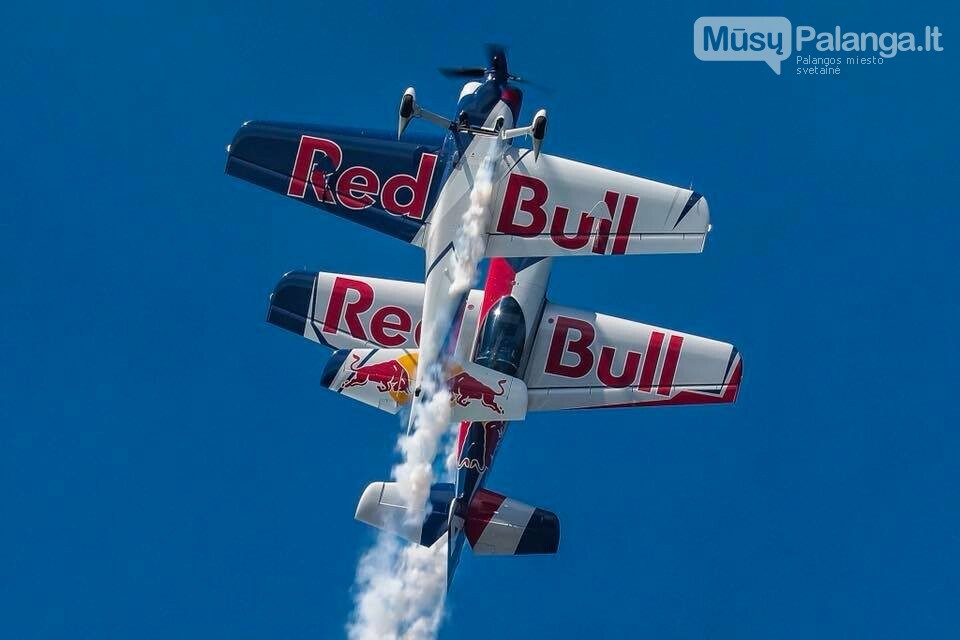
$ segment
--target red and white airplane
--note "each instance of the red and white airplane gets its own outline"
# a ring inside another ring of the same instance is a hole
[[[699,193],[541,153],[547,122],[547,112],[539,110],[529,126],[516,127],[523,95],[508,70],[504,50],[491,47],[486,67],[446,70],[447,75],[474,77],[461,90],[455,119],[449,120],[421,108],[411,87],[401,98],[398,134],[271,122],[246,122],[228,147],[227,173],[424,248],[424,284],[333,273],[291,272],[282,277],[271,297],[267,321],[336,350],[325,367],[321,384],[338,393],[392,413],[416,401],[430,371],[438,371],[451,394],[451,421],[459,422],[457,482],[433,485],[424,522],[409,523],[395,483],[375,481],[363,492],[355,517],[427,547],[448,539],[448,585],[466,537],[475,553],[489,556],[556,552],[560,540],[557,515],[484,488],[508,421],[523,420],[528,412],[583,408],[725,403],[736,400],[743,370],[739,350],[727,343],[553,303],[545,297],[553,256],[677,253],[701,252],[710,226],[708,204]],[[489,258],[483,289],[472,289],[457,282],[463,262]],[[445,129],[443,136],[403,135],[412,118],[423,118]],[[464,241],[465,213],[476,232]],[[533,149],[514,147],[513,140],[528,137]],[[485,190],[478,207],[476,189]]]

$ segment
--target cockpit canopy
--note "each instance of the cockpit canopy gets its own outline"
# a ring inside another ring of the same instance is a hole
[[[526,333],[526,324],[521,306],[514,297],[507,296],[498,301],[489,311],[483,324],[478,341],[475,362],[492,369],[513,376],[517,374],[523,352]]]

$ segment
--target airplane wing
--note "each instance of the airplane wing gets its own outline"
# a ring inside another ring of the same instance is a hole
[[[545,154],[535,161],[530,150],[511,148],[506,155],[503,174],[498,179],[486,255],[504,257],[678,253],[701,253],[710,226],[709,211],[706,200],[697,192]]]
[[[614,317],[548,303],[544,311],[525,377],[529,392],[528,411],[586,408],[721,403],[735,402],[742,375],[742,359],[737,349],[730,344]]]
[[[619,318],[546,303],[524,378],[528,393],[527,411],[598,407],[734,402],[743,370],[739,352],[729,344]],[[424,285],[417,283],[332,273],[295,272],[285,274],[271,295],[267,321],[282,328],[334,349],[378,349],[375,359],[405,362],[401,356],[418,349]],[[403,396],[380,391],[378,387],[391,385],[378,382],[367,389],[358,383],[347,387],[357,399],[392,412],[403,402],[389,402]],[[472,289],[467,299],[461,330],[465,344],[471,344],[483,293]],[[329,386],[338,371],[345,380],[352,356],[333,357]],[[489,388],[500,392],[499,379],[485,380],[476,391],[490,400]],[[355,352],[363,359],[370,352]],[[371,395],[367,391],[377,388],[378,393]],[[493,404],[501,404],[496,393]]]
[[[327,128],[309,125],[254,121],[245,123],[237,132],[228,148],[226,173],[408,242],[412,240],[423,224],[441,187],[446,163],[441,153],[442,138],[438,136],[420,136],[408,133],[401,142],[391,133],[345,128]]]
[[[508,148],[496,186],[486,255],[507,257],[701,252],[709,227],[709,210],[705,199],[697,192],[545,154],[535,162],[529,149]],[[245,122],[229,144],[226,173],[408,242],[413,242],[428,218],[448,173],[441,137],[408,133],[399,142],[391,132],[262,121]]]

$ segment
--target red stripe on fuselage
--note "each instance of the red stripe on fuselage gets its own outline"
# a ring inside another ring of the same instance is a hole
[[[504,296],[510,295],[517,274],[506,258],[492,258],[489,263],[484,290],[484,294],[478,319],[478,328],[481,327],[490,309]]]

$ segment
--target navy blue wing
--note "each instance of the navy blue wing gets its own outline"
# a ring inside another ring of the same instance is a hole
[[[288,123],[252,121],[245,123],[236,133],[228,149],[226,173],[395,237],[410,242],[425,222],[442,185],[447,162],[442,149],[443,137],[408,134],[399,142],[392,133],[361,129],[337,128]]]

